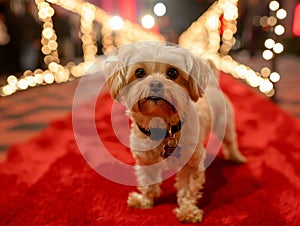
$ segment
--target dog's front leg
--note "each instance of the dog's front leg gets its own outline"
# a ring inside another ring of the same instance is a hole
[[[144,209],[153,207],[154,199],[160,196],[161,191],[160,187],[162,179],[161,178],[161,174],[160,170],[153,170],[153,168],[149,165],[142,161],[138,161],[138,164],[141,164],[135,167],[138,184],[139,184],[138,189],[140,193],[136,192],[131,192],[128,197],[127,204],[132,207],[136,208],[140,208]]]
[[[197,201],[202,197],[202,193],[199,191],[202,189],[205,182],[205,171],[203,165],[202,167],[203,161],[198,158],[195,162],[195,157],[193,160],[193,164],[186,164],[180,171],[177,175],[175,187],[177,188],[177,199],[178,207],[174,211],[179,221],[184,222],[198,222],[202,221],[203,211],[197,207]]]

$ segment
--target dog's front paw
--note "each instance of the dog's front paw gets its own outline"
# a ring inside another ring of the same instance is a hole
[[[153,200],[150,199],[143,196],[143,195],[136,192],[133,192],[129,194],[127,202],[128,206],[136,208],[147,209],[152,208],[153,204]]]
[[[199,209],[197,206],[193,205],[183,205],[185,206],[181,206],[178,208],[174,209],[174,213],[175,213],[177,217],[180,222],[190,222],[192,223],[201,222],[203,218],[203,210]]]

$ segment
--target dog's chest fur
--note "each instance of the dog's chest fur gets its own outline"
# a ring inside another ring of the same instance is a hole
[[[187,107],[186,111],[182,113],[182,119],[177,113],[177,115],[173,115],[168,118],[162,119],[157,114],[157,120],[153,117],[144,116],[139,113],[130,112],[132,122],[131,129],[130,141],[132,154],[136,160],[136,163],[140,165],[149,165],[154,163],[152,162],[159,162],[163,160],[162,154],[164,151],[164,146],[168,143],[169,137],[159,141],[152,141],[147,135],[143,133],[139,127],[140,125],[144,128],[149,128],[149,123],[153,127],[164,128],[168,125],[172,125],[176,124],[180,120],[185,121],[183,118],[189,117],[189,113],[190,109]],[[185,124],[182,126],[187,126],[184,131],[186,133],[184,137],[189,137],[189,132],[192,136],[199,128],[199,135],[198,139],[204,142],[207,135],[211,130],[211,118],[210,109],[208,103],[207,98],[204,97],[195,103],[191,101],[190,104],[194,106],[197,112],[199,124]],[[188,146],[190,141],[187,139],[181,139],[182,135],[182,129],[174,134],[174,138],[178,141],[180,141],[183,147]],[[149,150],[153,143],[157,144],[154,149]],[[145,161],[145,159],[149,159],[149,162]]]

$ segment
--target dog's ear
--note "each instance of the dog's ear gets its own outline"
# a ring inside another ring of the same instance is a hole
[[[124,88],[126,84],[126,79],[125,74],[126,76],[126,70],[124,65],[123,65],[119,55],[114,55],[116,56],[109,56],[105,61],[104,66],[104,70],[106,77],[106,82],[110,91],[110,94],[113,99],[117,98],[122,88]]]
[[[213,76],[213,71],[209,63],[202,59],[193,55],[190,55],[187,59],[188,68],[189,74],[189,93],[191,97],[192,100],[196,102],[199,98],[203,96],[206,87],[210,76]]]

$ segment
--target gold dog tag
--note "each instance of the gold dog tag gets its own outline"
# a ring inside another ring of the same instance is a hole
[[[161,154],[162,157],[165,158],[169,157],[171,155],[177,158],[178,158],[182,155],[180,153],[181,147],[182,146],[178,145],[178,142],[175,136],[172,132],[171,126],[168,131],[169,138],[167,144],[163,145],[163,150]]]
[[[165,145],[163,147],[164,150],[163,151],[161,154],[162,157],[165,158],[169,157],[171,155],[175,156],[173,157],[179,158],[180,156],[180,152],[181,148],[178,144],[177,146],[177,142],[175,138],[171,138],[167,141],[169,142]]]

